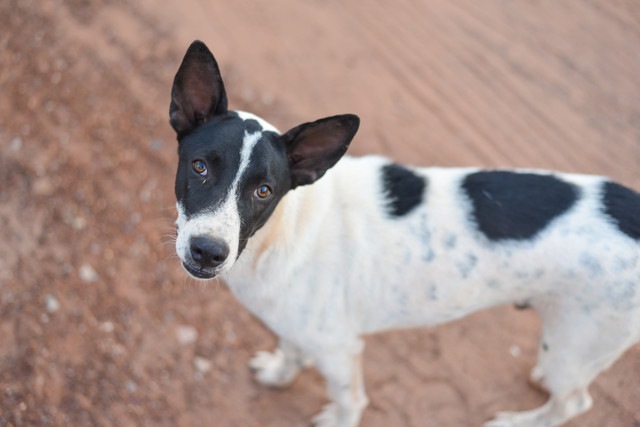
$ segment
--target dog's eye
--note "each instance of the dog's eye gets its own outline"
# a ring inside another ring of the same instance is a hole
[[[194,171],[198,173],[199,175],[203,176],[207,176],[208,172],[206,165],[204,161],[198,159],[198,160],[193,161],[192,166]]]
[[[270,187],[266,185],[262,185],[255,190],[255,196],[259,198],[260,199],[265,199],[269,197],[272,193],[272,191]]]

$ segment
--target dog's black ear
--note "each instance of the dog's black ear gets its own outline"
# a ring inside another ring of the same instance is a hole
[[[313,183],[317,180],[343,156],[359,127],[359,119],[356,115],[348,114],[325,118],[309,123],[305,123],[294,128],[285,133],[282,137],[286,145],[292,181],[292,188]]]
[[[227,97],[218,66],[214,57],[205,44],[200,41],[194,41],[189,47],[174,80],[172,88],[170,110],[170,123],[178,135],[179,139],[200,125],[208,121],[213,117],[227,112]]]

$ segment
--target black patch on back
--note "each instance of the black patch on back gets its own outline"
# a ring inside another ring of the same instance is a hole
[[[621,231],[633,239],[640,240],[640,194],[628,188],[613,182],[605,182],[603,189],[603,207],[604,211],[612,220]]]
[[[522,240],[531,238],[548,226],[553,219],[566,212],[578,199],[578,190],[576,186],[549,175],[500,171],[483,171],[470,174],[463,180],[462,187],[471,200],[473,207],[473,218],[481,231],[492,241],[509,240]]]
[[[382,174],[383,186],[387,199],[387,205],[389,213],[393,216],[399,217],[407,214],[422,202],[426,183],[425,178],[417,175],[410,170],[397,164],[390,164],[382,167]]]

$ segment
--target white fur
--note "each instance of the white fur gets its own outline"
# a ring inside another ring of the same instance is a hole
[[[269,131],[274,132],[279,134],[280,133],[277,128],[265,120],[260,117],[248,112],[242,111],[237,110],[236,112],[241,119],[245,120],[254,120],[258,122],[264,131]]]
[[[221,267],[230,288],[239,300],[281,337],[280,349],[272,354],[261,353],[252,363],[259,380],[270,385],[288,384],[309,357],[326,378],[332,402],[315,420],[319,427],[355,427],[367,402],[361,372],[362,335],[384,330],[442,323],[483,308],[509,302],[527,302],[540,312],[543,320],[543,341],[550,351],[541,350],[534,373],[552,393],[546,406],[524,413],[505,413],[485,425],[493,427],[555,426],[588,409],[592,405],[586,389],[590,382],[640,337],[640,245],[620,232],[600,209],[600,189],[604,178],[563,174],[557,176],[580,187],[583,195],[569,211],[557,218],[536,237],[523,241],[489,242],[471,221],[471,204],[460,188],[461,180],[474,169],[415,168],[415,172],[427,178],[424,203],[403,217],[393,218],[386,211],[380,169],[390,160],[374,156],[362,158],[345,157],[317,183],[292,190],[283,198],[267,224],[254,235],[234,265],[228,261]],[[203,232],[225,240],[232,250],[229,259],[234,261],[238,246],[239,217],[237,212],[235,186],[220,208],[187,221],[178,205],[180,231],[176,250],[183,260],[189,237]],[[248,161],[255,135],[246,135],[243,143],[242,160],[236,183]]]

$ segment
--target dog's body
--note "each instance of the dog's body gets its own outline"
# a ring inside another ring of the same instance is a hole
[[[251,362],[259,381],[272,386],[287,385],[309,360],[325,375],[333,402],[315,419],[318,426],[356,427],[366,403],[361,370],[362,335],[382,330],[439,324],[486,307],[510,302],[533,307],[541,314],[543,329],[538,364],[531,374],[552,393],[548,404],[529,412],[500,414],[489,426],[555,426],[588,409],[592,403],[586,388],[596,375],[640,339],[640,195],[600,177],[528,171],[482,171],[473,169],[413,168],[398,165],[383,157],[341,158],[359,125],[356,116],[337,116],[299,126],[282,135],[261,119],[246,113],[227,111],[226,96],[215,60],[203,44],[196,42],[190,47],[174,82],[170,121],[180,136],[180,164],[175,185],[179,211],[177,251],[187,270],[198,278],[210,278],[224,273],[229,287],[239,300],[281,337],[278,351],[260,354]]]

